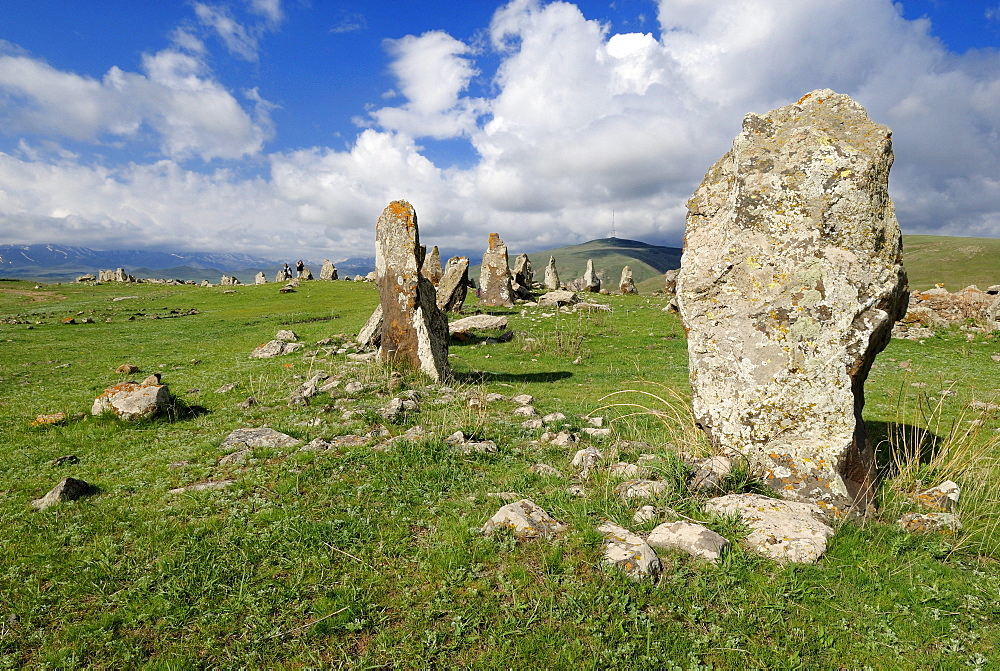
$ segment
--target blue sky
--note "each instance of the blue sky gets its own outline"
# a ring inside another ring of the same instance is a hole
[[[318,0],[205,0],[178,2],[5,0],[0,7],[0,242],[53,242],[105,249],[142,248],[182,251],[240,251],[279,258],[372,256],[374,222],[389,199],[407,198],[419,212],[422,240],[449,253],[481,251],[491,230],[500,233],[514,254],[607,236],[613,208],[618,236],[677,246],[683,237],[685,202],[710,166],[730,147],[744,114],[787,105],[815,88],[831,88],[861,101],[873,119],[893,128],[896,159],[890,186],[904,232],[1000,236],[1000,2],[931,1],[892,3],[873,0],[634,0],[563,2],[325,2]]]

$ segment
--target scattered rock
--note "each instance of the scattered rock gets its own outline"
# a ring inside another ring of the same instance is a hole
[[[694,557],[705,559],[711,561],[717,561],[721,556],[722,552],[730,546],[729,540],[700,524],[683,521],[677,521],[660,524],[650,532],[646,542],[653,548],[660,548],[681,550]]]
[[[511,397],[511,401],[519,405],[524,406],[528,406],[533,404],[535,400],[533,396],[529,394],[522,394],[515,396]]]
[[[55,412],[57,413],[43,414],[38,415],[30,424],[34,427],[58,424],[64,422],[67,418],[66,413],[62,412]]]
[[[491,535],[497,528],[511,528],[517,538],[552,538],[562,533],[566,529],[566,525],[554,519],[545,511],[528,499],[522,499],[499,508],[497,513],[486,522],[482,528],[482,532],[486,535]]]
[[[42,498],[31,501],[31,506],[37,510],[44,510],[60,502],[71,501],[97,493],[97,488],[85,481],[70,477],[67,477],[62,480]]]
[[[133,364],[129,363],[125,363],[117,367],[114,371],[118,374],[127,375],[131,375],[140,372],[139,367]]]
[[[530,469],[531,473],[548,477],[553,477],[562,478],[564,477],[562,473],[553,467],[543,463],[536,463]]]
[[[961,530],[962,526],[957,516],[952,513],[937,512],[929,513],[909,513],[902,516],[897,524],[903,529],[910,532],[935,532],[939,531],[956,532]]]
[[[248,396],[244,401],[238,404],[238,407],[242,409],[247,409],[258,404],[258,402],[256,398],[252,396]]]
[[[623,499],[639,498],[643,499],[663,496],[671,491],[671,487],[668,482],[663,481],[643,479],[632,479],[621,483],[615,487],[615,492]]]
[[[957,509],[960,497],[960,488],[958,484],[953,481],[949,480],[935,487],[924,490],[915,494],[914,499],[923,506],[931,510],[949,512],[954,513]]]
[[[224,489],[233,484],[234,480],[220,480],[216,481],[210,481],[193,484],[168,490],[169,494],[177,494],[210,490]]]
[[[661,564],[655,552],[641,537],[624,528],[609,522],[605,522],[596,528],[604,535],[602,564],[618,568],[625,572],[632,579],[637,581],[645,579],[655,578],[661,570]]]
[[[517,408],[513,410],[511,414],[516,417],[534,417],[538,415],[534,407],[530,405],[525,405]]]
[[[609,465],[606,469],[609,475],[616,478],[633,479],[649,478],[649,470],[635,464],[624,462],[619,462]]]
[[[522,428],[530,430],[534,430],[539,429],[543,427],[543,421],[539,418],[532,419],[526,420],[520,424]]]
[[[566,420],[566,415],[560,412],[553,412],[542,417],[542,421],[547,424]]]
[[[576,452],[571,462],[572,466],[580,470],[580,476],[585,478],[589,476],[590,471],[598,468],[605,458],[600,451],[593,447],[587,447]]]
[[[649,521],[655,520],[659,518],[664,514],[658,507],[651,505],[644,505],[635,512],[633,516],[633,521],[639,524],[643,524]]]
[[[50,465],[54,467],[70,464],[71,465],[79,463],[80,459],[75,455],[65,455],[56,458],[50,462]]]
[[[689,485],[695,492],[710,493],[719,490],[722,483],[732,470],[732,462],[729,458],[719,455],[689,462],[694,471],[689,480]]]
[[[303,349],[305,345],[301,343],[289,342],[275,339],[267,343],[256,348],[249,356],[249,358],[270,358],[278,356],[287,355]]]
[[[576,304],[580,300],[575,292],[566,290],[553,290],[539,297],[537,302],[540,307],[559,307]]]
[[[226,383],[214,391],[218,394],[223,394],[233,390],[238,386],[237,383]]]
[[[132,382],[123,382],[108,388],[94,400],[91,411],[91,415],[98,415],[109,411],[122,420],[134,420],[142,418],[152,417],[166,410],[170,404],[170,394],[166,385],[154,384],[140,384]]]
[[[461,334],[466,334],[473,329],[489,330],[494,329],[506,329],[508,322],[507,316],[497,315],[480,314],[467,317],[451,322],[448,326],[449,333],[452,335]]]
[[[825,513],[817,504],[776,499],[754,494],[731,494],[709,500],[705,505],[705,510],[718,515],[735,514],[752,530],[744,542],[750,550],[779,562],[814,563],[825,552],[827,541],[835,532],[827,523]]]

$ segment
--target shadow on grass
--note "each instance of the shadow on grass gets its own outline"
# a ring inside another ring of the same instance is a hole
[[[920,465],[930,463],[940,448],[942,439],[928,429],[908,424],[895,422],[867,421],[865,424],[870,444],[875,446],[875,465],[881,479],[898,475],[900,466],[917,460]]]
[[[452,374],[455,380],[462,383],[473,384],[496,382],[516,383],[521,382],[525,383],[532,382],[551,382],[572,377],[573,373],[568,371],[559,371],[532,373],[498,373],[486,371],[476,371],[474,372],[456,372]]]
[[[167,412],[167,416],[171,422],[182,421],[195,418],[208,413],[208,408],[195,404],[190,404],[178,397],[173,397],[171,406]]]

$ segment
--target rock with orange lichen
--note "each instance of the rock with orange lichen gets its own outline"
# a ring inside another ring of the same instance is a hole
[[[893,158],[889,128],[871,122],[862,106],[845,95],[819,89],[788,106],[763,114],[748,114],[732,148],[712,168],[689,201],[684,251],[677,281],[677,300],[688,337],[689,367],[695,418],[722,454],[740,453],[763,471],[769,483],[786,498],[814,502],[839,512],[862,509],[873,499],[874,457],[862,420],[863,386],[876,355],[888,344],[893,323],[906,313],[906,278],[901,259],[901,234],[888,191],[888,177]]]
[[[495,306],[512,307],[514,296],[511,273],[509,268],[507,247],[497,233],[490,233],[488,247],[483,257],[480,274],[480,302],[487,306]]]
[[[609,522],[605,522],[596,528],[604,537],[602,564],[606,566],[617,567],[632,579],[638,581],[655,578],[662,569],[661,563],[654,550],[639,536],[624,528]]]
[[[415,209],[407,201],[394,201],[385,208],[376,225],[376,279],[382,312],[380,355],[383,361],[403,363],[423,372],[437,382],[450,376],[448,357],[448,320],[436,304],[436,290],[430,280],[421,273],[423,262]]]
[[[98,415],[108,412],[123,420],[133,420],[143,418],[152,417],[166,410],[170,404],[170,394],[167,386],[160,384],[147,384],[132,382],[123,382],[108,388],[99,396],[95,399],[91,411],[93,415]]]

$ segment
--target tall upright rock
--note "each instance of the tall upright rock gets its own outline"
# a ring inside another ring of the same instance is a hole
[[[439,248],[435,245],[426,256],[421,270],[422,274],[430,280],[435,287],[438,286],[443,275],[442,267]]]
[[[532,265],[528,256],[526,253],[521,253],[515,260],[514,268],[512,274],[512,288],[515,294],[518,298],[527,299],[531,299],[531,287],[533,280],[533,272]]]
[[[544,285],[547,290],[552,291],[558,290],[560,287],[560,281],[554,257],[551,255],[544,272]]]
[[[682,266],[677,281],[677,297],[688,340],[694,415],[715,445],[725,451],[741,453],[760,468],[771,485],[787,498],[814,502],[839,514],[870,503],[874,486],[874,460],[862,417],[864,383],[875,357],[889,342],[892,325],[907,309],[906,279],[901,260],[901,235],[888,190],[888,176],[893,160],[889,128],[870,121],[863,107],[847,96],[817,89],[793,104],[763,114],[748,114],[732,148],[710,170],[689,202]]]
[[[623,268],[619,284],[619,290],[621,294],[636,294],[637,292],[630,267],[626,264]]]
[[[402,362],[422,371],[436,381],[449,377],[447,317],[437,308],[435,287],[421,273],[422,262],[416,212],[407,201],[392,201],[384,210],[376,225],[376,278],[383,315],[380,355],[383,360]]]
[[[600,292],[601,286],[601,280],[595,271],[594,264],[592,259],[588,259],[585,273],[582,279],[582,290],[589,292],[596,293]]]
[[[466,298],[469,280],[468,275],[469,261],[468,257],[453,257],[448,260],[442,277],[437,288],[437,307],[446,312],[460,312]]]
[[[320,273],[320,280],[334,281],[338,279],[338,272],[334,264],[327,258],[323,263]]]
[[[480,274],[480,301],[483,305],[513,307],[513,293],[507,248],[498,233],[491,233],[489,237],[489,246],[483,257]]]

